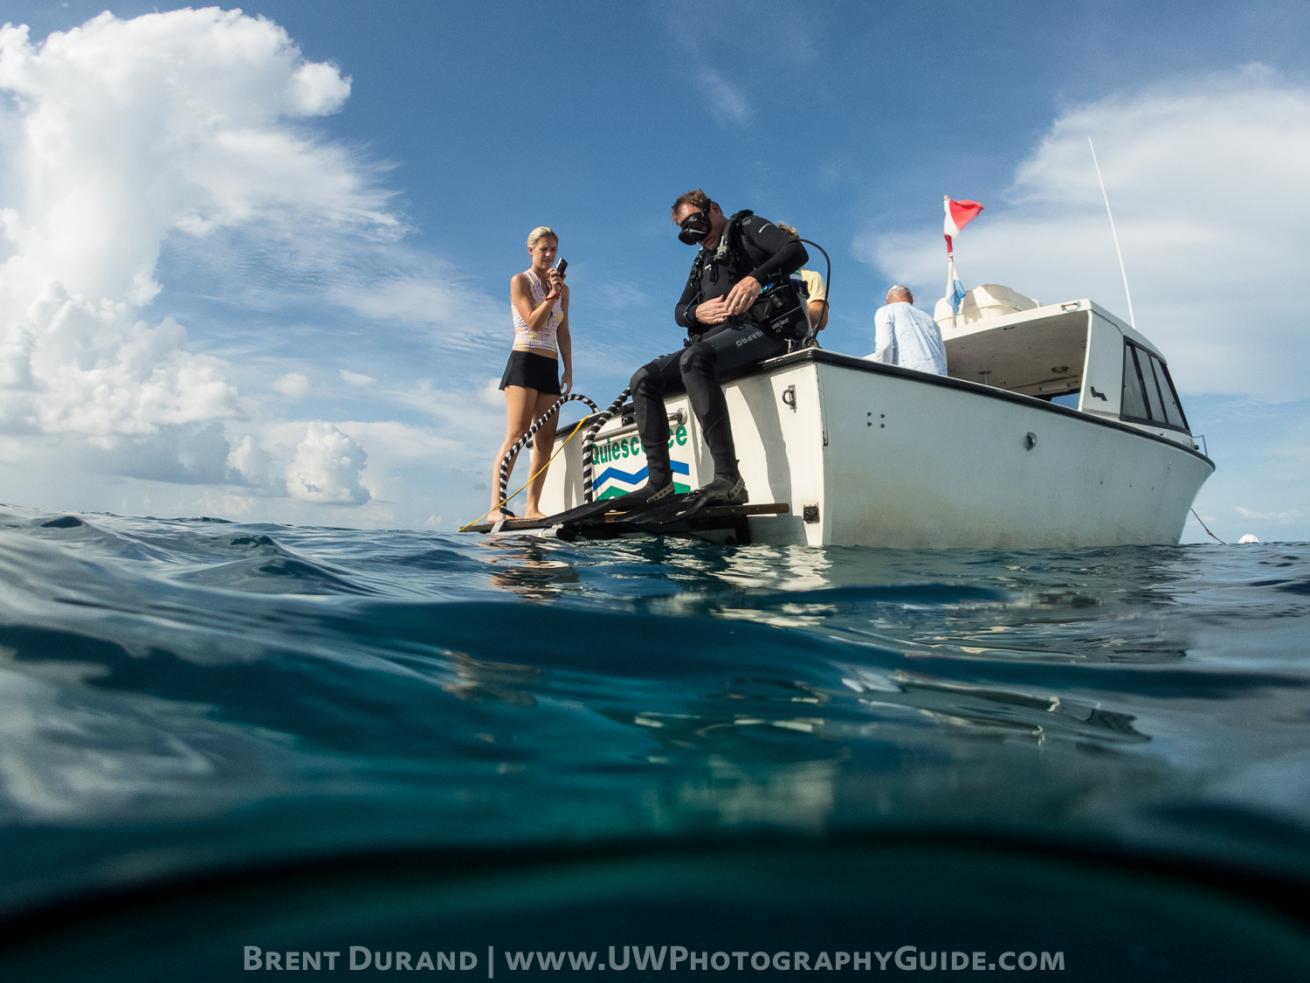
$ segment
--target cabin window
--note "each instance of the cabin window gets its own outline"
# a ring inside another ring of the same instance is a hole
[[[1166,367],[1160,359],[1152,356],[1151,361],[1156,383],[1161,395],[1167,420],[1173,426],[1183,430],[1189,430],[1188,426]]]
[[[1133,345],[1133,352],[1139,383],[1142,387],[1147,407],[1147,417],[1154,422],[1165,423],[1166,419],[1151,370],[1147,353]]]
[[[1123,375],[1123,387],[1121,401],[1121,416],[1126,419],[1149,419],[1146,405],[1144,401],[1144,391],[1141,378],[1138,371],[1134,346],[1125,343],[1124,350]]]
[[[1130,342],[1124,341],[1123,386],[1121,400],[1121,419],[1135,421],[1190,432],[1178,398],[1164,362],[1154,354]]]

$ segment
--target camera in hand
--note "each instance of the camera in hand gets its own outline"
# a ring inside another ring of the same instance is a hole
[[[568,263],[566,259],[560,259],[557,264],[556,271],[563,275],[567,269]]]
[[[769,285],[746,313],[751,322],[776,336],[792,340],[806,339],[811,329],[804,297],[793,280],[788,279],[778,283]]]

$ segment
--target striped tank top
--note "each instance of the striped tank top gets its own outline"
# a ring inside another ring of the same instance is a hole
[[[511,307],[515,336],[513,350],[529,350],[548,351],[557,355],[557,330],[563,319],[562,296],[556,299],[544,325],[538,330],[531,329],[511,303]],[[525,272],[529,280],[534,308],[544,301],[547,291],[546,286],[533,271],[529,270]]]

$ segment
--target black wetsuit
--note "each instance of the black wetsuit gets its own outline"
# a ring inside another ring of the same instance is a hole
[[[671,482],[668,448],[669,428],[663,398],[670,393],[686,390],[714,460],[715,478],[737,478],[735,451],[721,380],[743,368],[786,352],[787,340],[767,332],[742,315],[715,326],[701,326],[693,313],[700,303],[726,295],[737,282],[750,274],[764,286],[786,278],[805,264],[809,255],[799,241],[762,217],[745,212],[732,217],[722,236],[729,244],[722,257],[716,255],[718,249],[702,248],[675,309],[675,321],[689,331],[688,343],[682,350],[658,357],[640,368],[632,377],[631,384],[639,435],[648,460],[648,487],[655,488]]]

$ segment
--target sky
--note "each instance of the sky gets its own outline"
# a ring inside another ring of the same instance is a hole
[[[987,208],[957,239],[957,259],[964,284],[1002,283],[1047,303],[1087,297],[1126,317],[1123,286],[1087,140],[1093,138],[1117,222],[1138,328],[1164,351],[1193,427],[1219,468],[1196,499],[1196,511],[1218,537],[1310,542],[1310,333],[1299,234],[1310,222],[1310,6],[1303,2],[833,2],[565,3],[287,0],[219,9],[15,1],[5,4],[0,31],[0,503],[42,509],[359,527],[452,530],[486,508],[491,459],[505,426],[497,383],[512,339],[507,280],[528,265],[524,238],[535,225],[555,226],[569,269],[575,388],[606,406],[642,362],[682,344],[671,314],[692,257],[668,219],[673,198],[700,185],[730,211],[745,207],[797,227],[831,254],[831,312],[823,347],[863,355],[872,350],[873,314],[890,282],[905,281],[928,310],[944,286],[941,195],[980,200]],[[1207,539],[1189,516],[1183,541]]]

